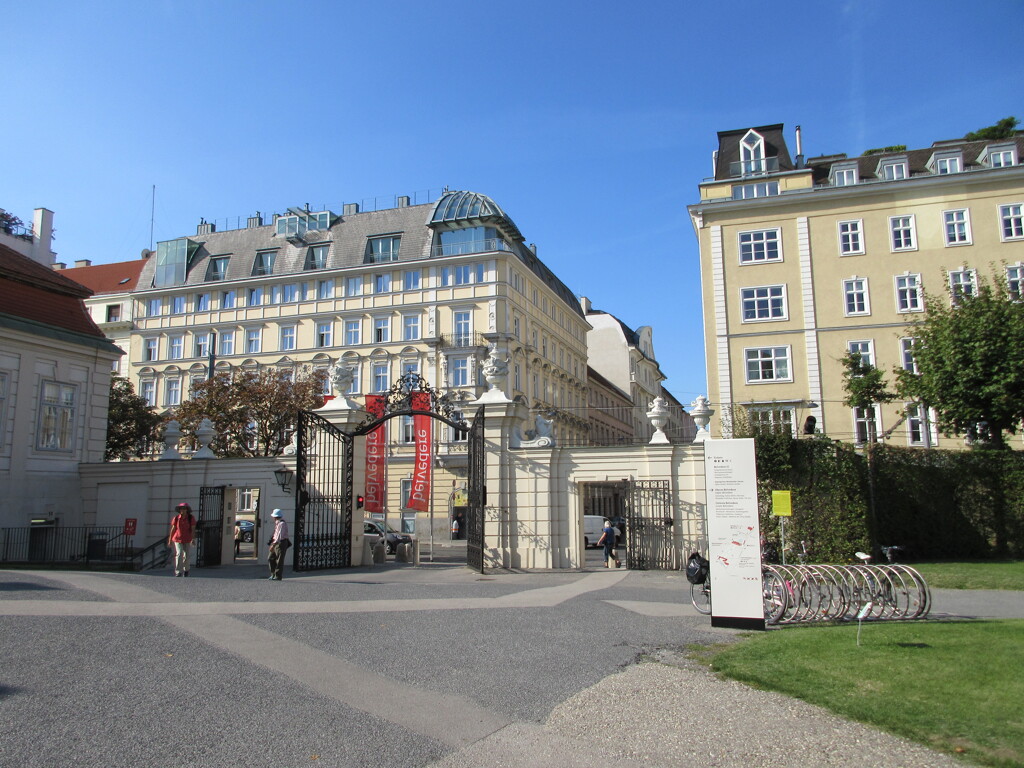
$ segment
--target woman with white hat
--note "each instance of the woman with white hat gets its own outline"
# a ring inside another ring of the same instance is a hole
[[[288,526],[281,509],[274,509],[271,516],[275,524],[274,532],[269,542],[270,547],[268,561],[270,572],[269,580],[281,580],[283,575],[284,560],[287,549],[291,546]]]

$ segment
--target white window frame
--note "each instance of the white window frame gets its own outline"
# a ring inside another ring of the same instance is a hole
[[[254,287],[250,287],[247,291],[247,300],[246,305],[249,307],[254,307],[262,305],[263,301],[263,290],[262,286],[256,286]]]
[[[1011,298],[1016,301],[1024,300],[1024,263],[1019,262],[1015,264],[1005,266],[1006,276],[1007,290]]]
[[[361,331],[362,321],[359,319],[348,319],[344,321],[345,346],[357,346],[361,343]]]
[[[234,330],[221,330],[218,334],[219,355],[224,356],[234,355]]]
[[[880,419],[880,408],[875,404],[865,407],[855,407],[850,410],[853,423],[853,435],[855,444],[862,445],[871,442],[877,442],[878,436],[882,433]],[[861,441],[861,425],[863,425],[863,435],[865,439]]]
[[[210,344],[210,334],[207,332],[196,332],[193,336],[193,357],[201,359],[205,359],[209,356]]]
[[[156,337],[149,337],[144,339],[143,346],[143,362],[150,362],[159,360],[159,339]]]
[[[935,158],[934,171],[937,175],[948,175],[962,172],[962,159],[960,154],[952,155],[938,156]]]
[[[970,218],[970,209],[964,208],[946,210],[942,212],[944,241],[947,247],[963,246],[972,244],[972,238]]]
[[[978,282],[976,270],[962,267],[954,270],[950,270],[948,274],[948,281],[950,294],[952,303],[955,304],[961,297],[966,296],[970,297],[977,295],[978,286]]]
[[[419,314],[403,315],[403,341],[417,341],[421,339],[421,318]]]
[[[878,170],[878,177],[885,181],[894,181],[909,179],[908,165],[905,159],[881,161]]]
[[[209,292],[202,292],[197,294],[196,293],[195,304],[195,312],[205,312],[210,310],[211,297]]]
[[[237,298],[235,289],[221,291],[221,309],[234,309],[236,306],[236,300]]]
[[[304,271],[313,271],[326,269],[328,264],[329,256],[329,245],[323,244],[309,246],[304,266]]]
[[[747,323],[782,321],[788,320],[788,300],[786,284],[771,285],[740,288],[740,299],[741,321]],[[753,310],[753,316],[748,317],[748,308]],[[779,314],[774,314],[777,306]]]
[[[168,359],[173,360],[180,360],[184,358],[184,336],[179,334],[168,336],[168,342],[167,346],[168,350]]]
[[[346,278],[345,289],[345,293],[347,297],[363,296],[363,285],[364,281],[362,275],[359,276],[351,276]]]
[[[389,367],[387,363],[378,363],[372,364],[372,380],[374,392],[384,392],[388,390],[390,382],[389,375]]]
[[[147,300],[146,309],[146,317],[157,317],[161,316],[163,303],[161,298],[151,298]]]
[[[775,405],[755,406],[747,406],[748,417],[752,427],[756,427],[759,431],[765,429],[775,434],[788,434],[795,437],[795,408]]]
[[[1010,167],[1018,164],[1017,152],[1015,144],[1011,143],[1006,143],[987,146],[984,153],[984,160],[985,164],[992,168]]]
[[[384,294],[392,292],[392,288],[391,273],[378,273],[374,275],[373,290],[374,294]]]
[[[830,186],[852,186],[857,184],[859,180],[858,168],[855,162],[848,164],[834,164],[830,169]]]
[[[329,300],[334,298],[334,281],[333,277],[328,279],[318,280],[316,284],[317,298],[319,300]]]
[[[294,351],[296,348],[296,325],[281,325],[279,331],[279,351]]]
[[[901,337],[899,340],[900,363],[903,369],[908,371],[913,374],[918,374],[918,367],[913,351],[915,340],[913,337]]]
[[[408,291],[419,290],[421,283],[421,270],[417,269],[413,270],[406,270],[403,275],[403,290]]]
[[[391,330],[391,316],[385,317],[376,317],[373,321],[373,339],[372,343],[377,344],[381,344],[390,343],[391,339],[390,328]]]
[[[315,324],[315,329],[314,346],[317,348],[328,348],[333,346],[333,322],[329,321],[320,321]]]
[[[903,314],[924,311],[924,303],[922,290],[921,275],[917,273],[907,273],[894,276],[894,281],[897,312]],[[901,307],[901,291],[905,292],[907,307]],[[901,281],[906,281],[912,279],[913,285],[905,284],[901,286]]]
[[[164,407],[173,407],[181,404],[182,392],[181,381],[180,377],[175,376],[165,380],[165,396]]]
[[[737,233],[737,241],[740,265],[782,262],[783,254],[781,228],[776,227],[757,230],[748,230]],[[774,244],[775,255],[769,256],[770,244]],[[746,249],[748,256],[743,255]]]
[[[41,451],[69,453],[74,451],[76,424],[78,416],[78,386],[63,382],[44,380],[40,386],[36,448]]]
[[[904,252],[917,250],[916,223],[914,214],[904,214],[906,215],[893,216],[889,217],[890,246],[891,252]],[[897,232],[904,233],[900,235],[900,241],[909,240],[909,244],[903,244],[897,245]]]
[[[262,346],[262,328],[250,328],[246,330],[245,344],[246,346],[246,354],[260,354]]]
[[[907,446],[926,447],[936,447],[938,443],[938,432],[936,424],[937,416],[934,409],[926,408],[922,403],[914,402],[908,402],[904,405],[907,416]],[[920,437],[915,439],[915,430]]]
[[[156,384],[155,380],[149,379],[145,379],[140,382],[140,395],[145,402],[147,406],[156,407],[157,403]]]
[[[1006,242],[1024,239],[1024,203],[1011,203],[999,205],[1000,230],[1001,241]]]
[[[291,284],[286,284],[282,286],[282,303],[294,303],[299,300],[298,291],[298,285],[293,283]]]
[[[449,387],[469,387],[469,361],[468,357],[453,357],[449,359]]]
[[[868,284],[868,277],[853,276],[843,280],[842,284],[844,316],[866,316],[871,314],[869,289]],[[850,311],[850,299],[858,296],[861,298],[864,306],[863,310]],[[858,289],[856,284],[860,284],[860,289]]]
[[[860,255],[865,254],[863,227],[863,221],[859,219],[837,221],[838,248],[841,256]]]
[[[763,181],[754,183],[736,184],[732,186],[732,200],[740,200],[776,196],[780,194],[780,187],[778,181]]]
[[[847,351],[852,354],[856,352],[861,354],[861,362],[874,367],[875,363],[874,343],[872,338],[862,340],[847,340]]]
[[[779,346],[745,348],[743,360],[744,364],[744,376],[746,384],[770,384],[793,381],[793,372],[791,347],[787,345],[777,345]],[[766,362],[771,364],[771,374],[768,378],[762,375],[764,371],[762,364]],[[751,377],[751,362],[760,364],[757,367],[758,374],[756,378]],[[778,375],[779,361],[784,362],[786,369],[784,375]]]
[[[171,298],[171,314],[184,314],[186,311],[186,295],[178,295]]]

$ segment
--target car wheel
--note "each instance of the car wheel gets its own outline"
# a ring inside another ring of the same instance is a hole
[[[253,542],[254,538],[253,534],[250,532],[251,533],[247,533],[243,534],[243,541],[247,543],[249,543]]]
[[[391,555],[395,554],[395,545],[389,541],[386,545],[386,554]]]

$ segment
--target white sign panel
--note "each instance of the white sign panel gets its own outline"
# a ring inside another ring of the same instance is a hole
[[[765,629],[764,622],[754,441],[750,439],[705,441],[705,477],[707,504],[707,526],[712,594],[712,626],[752,629]]]

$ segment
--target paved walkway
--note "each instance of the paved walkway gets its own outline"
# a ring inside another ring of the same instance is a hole
[[[0,712],[7,733],[0,740],[0,766],[289,766],[294,765],[511,766],[671,766],[699,764],[707,766],[954,766],[952,759],[838,718],[804,703],[721,680],[686,662],[681,652],[687,644],[728,640],[733,633],[714,629],[684,601],[687,583],[677,574],[600,571],[592,573],[478,574],[452,566],[392,566],[297,576],[270,583],[257,565],[237,565],[194,572],[188,580],[161,574],[0,571],[0,625],[5,645],[0,675]],[[1024,593],[962,593],[936,591],[934,615],[1024,616]]]

